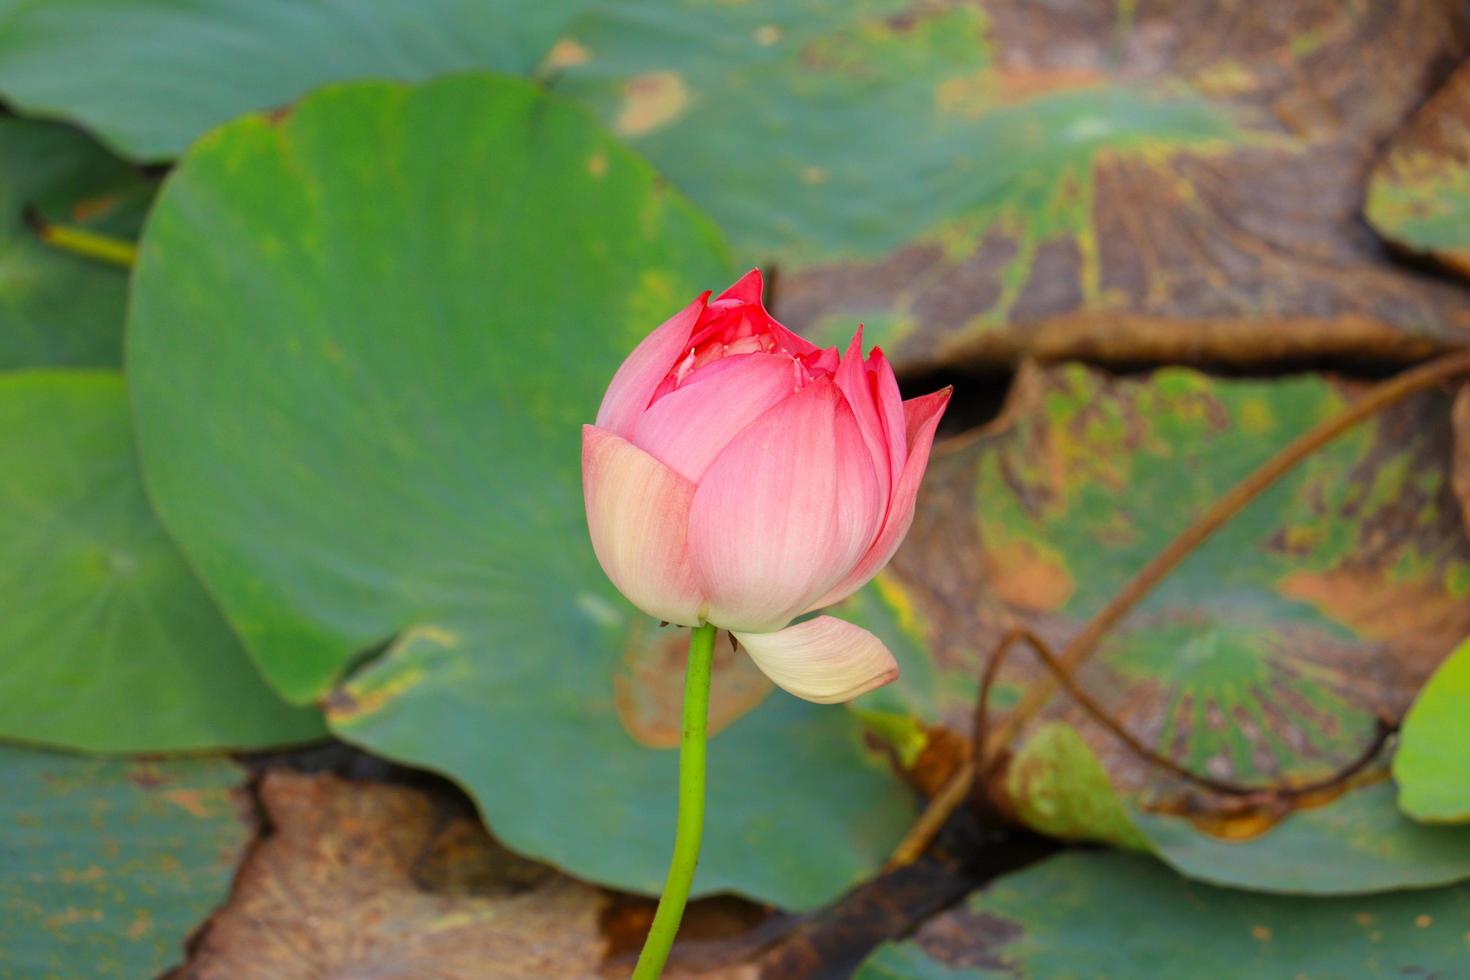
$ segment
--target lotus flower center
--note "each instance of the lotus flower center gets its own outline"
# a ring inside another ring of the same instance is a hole
[[[721,310],[713,303],[709,309],[716,315],[692,336],[689,349],[665,378],[655,395],[654,400],[702,376],[703,372],[724,358],[760,353],[789,358],[792,368],[792,391],[799,391],[810,381],[835,374],[840,359],[836,348],[821,350],[790,333],[766,317],[756,318],[749,315],[743,305],[733,310]]]

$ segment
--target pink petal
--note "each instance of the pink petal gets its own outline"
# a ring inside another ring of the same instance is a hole
[[[621,437],[597,427],[584,425],[582,462],[584,494],[588,524],[594,550],[605,572],[622,594],[648,615],[680,625],[698,625],[703,602],[687,553],[687,531],[690,508],[695,492],[695,485]]]
[[[874,347],[867,362],[866,368],[874,399],[882,416],[889,451],[893,484],[897,484],[909,455],[909,447],[913,445],[913,439],[907,436],[905,430],[905,407],[893,369],[880,348]]]
[[[707,620],[727,628],[766,631],[778,629],[844,577],[868,549],[882,521],[885,502],[880,495],[872,462],[850,407],[832,380],[814,380],[751,423],[720,453],[701,478],[690,513],[689,553],[708,605]]]
[[[637,419],[630,441],[692,481],[698,482],[712,461],[741,430],[794,392],[793,361],[783,356],[759,353],[721,358],[690,377],[690,381],[662,397]]]
[[[902,402],[902,409],[907,443],[910,448],[910,459],[919,449],[918,444],[921,439],[928,439],[922,451],[926,462],[934,431],[950,400],[953,390],[952,385],[940,390]],[[923,432],[927,429],[927,437]]]
[[[927,466],[935,430],[952,393],[951,387],[903,403],[909,446],[909,455],[892,495],[882,528],[870,549],[857,564],[851,573],[804,611],[818,609],[840,601],[853,593],[881,570],[893,556],[912,524],[917,493]]]
[[[736,300],[742,303],[760,305],[762,301],[763,287],[763,276],[759,268],[753,268],[718,296],[715,301]]]
[[[762,302],[763,278],[758,269],[753,269],[712,301],[709,306],[710,315],[705,318],[690,341],[696,347],[717,338],[729,343],[735,339],[757,334],[768,334],[774,342],[775,350],[791,355],[809,355],[819,352],[820,348],[786,328],[767,311]]]
[[[649,405],[661,382],[679,360],[704,309],[710,293],[706,292],[643,339],[616,371],[605,394],[596,418],[596,426],[627,438],[636,419]]]
[[[853,411],[864,441],[874,461],[881,496],[886,500],[896,475],[890,461],[889,441],[885,428],[885,421],[881,414],[862,356],[862,327],[859,326],[846,353],[837,368],[834,379]]]
[[[875,636],[862,628],[830,616],[821,616],[775,632],[765,633],[736,632],[736,637],[762,671],[775,683],[792,694],[817,703],[844,702],[890,682],[899,675],[897,663],[885,645]]]

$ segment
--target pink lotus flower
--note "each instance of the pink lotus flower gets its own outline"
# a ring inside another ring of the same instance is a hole
[[[845,355],[816,347],[779,324],[761,304],[762,277],[753,270],[710,303],[706,293],[645,338],[615,373],[593,426],[583,428],[583,482],[590,535],[601,566],[623,594],[647,614],[680,625],[712,624],[729,629],[771,680],[797,696],[820,702],[846,701],[897,677],[897,664],[882,642],[866,630],[826,615],[788,626],[797,616],[842,600],[867,582],[889,561],[912,522],[915,499],[949,389],[903,402],[891,367],[877,348],[864,360],[859,329]]]

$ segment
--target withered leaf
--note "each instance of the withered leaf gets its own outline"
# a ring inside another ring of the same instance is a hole
[[[844,342],[859,319],[902,367],[1009,361],[1024,356],[1271,363],[1331,355],[1411,357],[1470,338],[1469,291],[1391,266],[1360,218],[1363,175],[1377,149],[1467,50],[1466,12],[1458,0],[1415,0],[1354,4],[1328,0],[1251,6],[1203,0],[1101,0],[1045,5],[1008,1],[914,3],[893,1],[720,4],[636,0],[597,8],[571,26],[562,47],[578,57],[550,62],[553,89],[592,106],[722,225],[746,262],[773,262],[779,270],[776,313],[817,339]]]
[[[1150,748],[1203,775],[1255,786],[1297,783],[1327,777],[1371,745],[1380,719],[1397,720],[1429,674],[1470,628],[1470,547],[1450,484],[1449,398],[1438,392],[1421,395],[1352,431],[1311,457],[1213,536],[1110,634],[1077,676],[1082,685]],[[1002,418],[987,431],[943,445],[934,462],[912,533],[883,587],[854,606],[854,613],[891,638],[903,671],[881,705],[968,733],[979,671],[1007,628],[1024,624],[1058,650],[1135,573],[1216,498],[1297,434],[1346,405],[1355,386],[1318,377],[1223,381],[1178,368],[1126,379],[1071,366],[1024,372]],[[1210,810],[1226,802],[1155,769],[1122,746],[1065,696],[1058,696],[1015,747],[1032,770],[1049,759],[1067,771],[1018,779],[1003,767],[988,788],[1002,806],[1046,832],[1068,821],[1025,793],[1038,786],[1058,800],[1065,790],[1090,806],[1112,807],[1103,788],[1071,786],[1081,771],[1066,753],[1028,752],[1030,736],[1060,722],[1080,733],[1120,791],[1137,805]],[[998,714],[1044,672],[1022,649],[1009,658],[995,693]],[[1127,844],[1129,834],[1116,828],[1106,838]]]
[[[1461,67],[1395,136],[1371,174],[1366,210],[1368,220],[1380,234],[1406,251],[1425,255],[1450,270],[1470,277],[1470,63]]]
[[[259,789],[272,832],[253,851],[239,875],[231,901],[213,917],[183,975],[193,979],[349,976],[462,978],[595,975],[605,949],[598,918],[607,902],[607,894],[516,856],[496,845],[468,814],[450,812],[425,792],[402,786],[346,781],[333,776],[269,771]]]
[[[627,976],[651,917],[652,903],[580,883],[549,867],[514,855],[490,837],[464,801],[427,788],[346,779],[274,768],[266,771],[258,789],[270,832],[257,844],[239,873],[231,899],[210,919],[180,977],[196,980],[307,977],[486,978]],[[722,980],[751,976],[765,910],[730,898],[691,904],[667,975]]]

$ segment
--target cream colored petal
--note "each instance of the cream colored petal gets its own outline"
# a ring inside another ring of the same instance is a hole
[[[898,676],[898,665],[882,641],[866,630],[834,617],[822,616],[770,633],[735,633],[736,637],[762,671],[775,683],[794,695],[818,703],[844,702],[890,682]]]
[[[698,625],[703,601],[688,560],[686,543],[689,512],[695,489],[693,484],[639,448],[611,432],[592,426],[583,426],[583,485],[590,536],[599,561],[616,588],[638,608],[657,618],[682,625]]]

